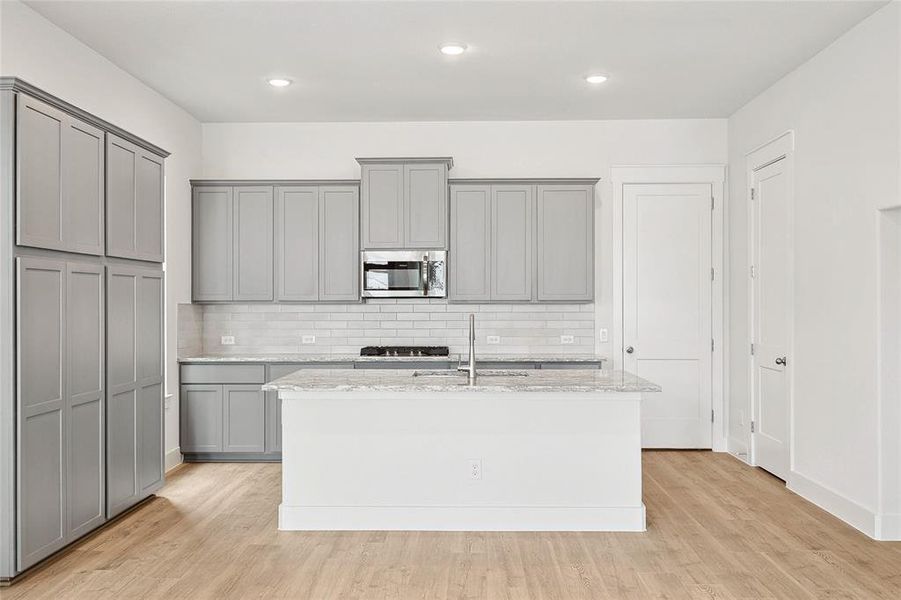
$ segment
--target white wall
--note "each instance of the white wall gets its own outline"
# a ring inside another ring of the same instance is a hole
[[[199,122],[186,112],[20,2],[2,0],[0,8],[0,75],[19,77],[73,104],[123,128],[171,152],[166,162],[167,292],[167,391],[177,393],[176,306],[178,302],[190,302],[190,188],[188,180],[200,173],[201,130]],[[167,451],[178,447],[177,402],[167,413],[166,430]]]
[[[756,98],[729,118],[731,286],[730,448],[745,451],[749,439],[748,420],[738,423],[739,410],[750,415],[748,377],[748,201],[745,153],[791,128],[795,131],[795,251],[794,354],[794,401],[793,458],[788,485],[872,535],[878,502],[877,286],[877,208],[899,202],[899,132],[901,128],[899,113],[899,4],[893,3],[868,18],[805,64]]]
[[[612,328],[612,271],[610,259],[614,237],[611,214],[612,190],[608,174],[611,165],[726,163],[726,120],[722,119],[686,120],[532,122],[380,123],[278,123],[238,124],[208,123],[203,125],[203,178],[359,178],[359,167],[353,158],[364,156],[454,156],[450,177],[601,177],[596,200],[596,328]],[[611,357],[610,343],[597,344],[596,349],[603,356]]]

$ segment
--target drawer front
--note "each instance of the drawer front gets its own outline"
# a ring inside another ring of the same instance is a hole
[[[274,364],[269,364],[269,374],[266,380],[270,382],[286,376],[299,370],[316,369],[353,369],[355,365],[351,362],[310,362],[308,363]]]
[[[259,364],[186,364],[181,366],[181,384],[263,384],[265,380],[265,365]]]
[[[575,370],[582,369],[596,370],[602,368],[603,363],[602,361],[592,362],[578,361],[580,362],[553,362],[541,363],[541,370],[564,370],[571,369]]]
[[[506,370],[533,370],[539,367],[535,362],[513,362],[499,361],[495,362],[489,361],[478,361],[478,355],[476,355],[477,369]],[[462,364],[466,364],[465,359]]]
[[[354,365],[354,369],[368,369],[372,370],[379,369],[400,369],[423,370],[442,370],[451,368],[451,365],[456,366],[457,362],[431,361],[395,361],[387,360],[385,361],[367,361],[359,362]]]

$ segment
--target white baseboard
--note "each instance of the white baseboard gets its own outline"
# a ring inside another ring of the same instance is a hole
[[[410,507],[398,506],[358,507],[288,506],[282,503],[279,507],[279,529],[285,531],[338,530],[403,530],[426,531],[623,531],[640,532],[646,530],[645,505],[633,507],[572,507],[444,506]]]
[[[790,490],[847,523],[872,538],[876,539],[876,513],[852,500],[848,499],[829,487],[808,478],[795,471],[790,471],[786,487]]]
[[[745,442],[730,436],[727,440],[727,452],[746,463],[750,464],[750,459],[748,446]]]
[[[876,521],[875,526],[876,532],[875,539],[882,541],[901,541],[901,514],[882,514],[876,516]]]
[[[183,462],[183,457],[179,447],[170,450],[165,453],[164,465],[165,471],[167,473]]]

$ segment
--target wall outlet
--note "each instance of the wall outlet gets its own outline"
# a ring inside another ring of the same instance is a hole
[[[303,335],[302,338],[302,344],[315,344],[316,340],[315,335]]]
[[[233,336],[221,336],[221,345],[234,345],[235,343],[235,337]]]
[[[500,336],[489,335],[488,337],[487,335],[487,344],[499,344],[500,342]]]
[[[561,335],[560,338],[561,344],[573,344],[574,342],[574,336],[572,335]]]
[[[482,480],[482,466],[481,459],[469,459],[469,476],[471,480]]]
[[[599,336],[600,342],[608,342],[609,337],[608,330],[607,328],[603,328],[599,329]]]

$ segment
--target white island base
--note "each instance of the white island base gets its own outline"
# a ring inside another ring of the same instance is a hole
[[[645,531],[645,513],[641,490],[640,407],[642,392],[595,391],[591,392],[520,392],[480,390],[342,391],[292,389],[275,385],[282,400],[283,455],[282,500],[279,510],[280,530],[454,530],[477,531]]]

